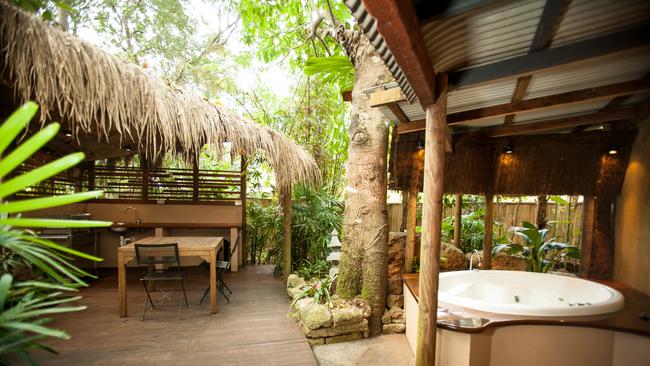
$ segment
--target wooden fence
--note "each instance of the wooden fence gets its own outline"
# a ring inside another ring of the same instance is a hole
[[[547,208],[547,217],[549,221],[554,221],[550,234],[557,238],[557,240],[571,243],[578,246],[581,240],[582,226],[583,207],[582,203],[571,205],[571,211],[570,213],[566,205],[557,205],[553,202],[549,202]],[[533,203],[522,203],[500,202],[495,204],[494,220],[498,223],[494,228],[494,233],[498,236],[508,235],[507,232],[511,226],[518,226],[524,221],[536,223],[537,204]],[[399,231],[401,225],[402,215],[402,207],[401,203],[392,203],[388,205],[388,218],[390,231]],[[443,218],[453,216],[453,207],[445,207],[443,213]]]
[[[217,202],[227,204],[232,204],[242,200],[242,174],[238,171],[229,171],[186,169],[142,169],[138,167],[124,167],[98,166],[87,166],[83,169],[75,168],[56,175],[36,186],[29,187],[19,194],[24,197],[34,197],[63,194],[89,190],[104,190],[103,200],[146,201],[160,200],[182,202],[198,201],[203,202]],[[34,169],[39,165],[27,163],[16,170],[18,174]]]

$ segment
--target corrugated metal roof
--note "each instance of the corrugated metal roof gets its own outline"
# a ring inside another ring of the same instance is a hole
[[[599,36],[627,29],[632,25],[643,23],[650,19],[650,1],[646,0],[572,0],[554,37],[551,47],[556,47]]]
[[[453,113],[510,102],[516,85],[516,79],[497,81],[493,83],[457,89],[449,92],[447,109],[448,113]]]
[[[526,99],[562,93],[633,80],[641,79],[650,69],[650,48],[644,48],[633,53],[617,54],[589,60],[558,69],[542,71],[535,73],[528,88]]]
[[[402,102],[398,104],[398,105],[411,121],[423,119],[425,118],[425,113],[422,107],[419,103],[414,103]]]
[[[545,0],[528,0],[513,2],[501,2],[487,8],[482,8],[466,13],[424,25],[422,29],[428,51],[436,72],[444,72],[486,63],[494,62],[528,53],[532,40],[534,36],[545,4]]]

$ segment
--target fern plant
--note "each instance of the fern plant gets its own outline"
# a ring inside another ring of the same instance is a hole
[[[101,259],[37,237],[31,228],[78,228],[110,226],[111,222],[97,221],[24,218],[21,213],[61,206],[99,197],[103,192],[96,191],[7,202],[7,198],[29,187],[37,184],[75,165],[84,159],[84,153],[74,153],[12,178],[5,179],[11,172],[57,135],[60,127],[58,123],[50,124],[8,153],[4,153],[18,135],[28,124],[39,108],[35,103],[29,102],[12,114],[0,128],[0,185],[0,264],[3,274],[0,280],[0,364],[12,364],[19,360],[34,364],[28,353],[33,349],[42,349],[55,353],[54,349],[40,343],[44,338],[51,337],[66,339],[70,337],[64,331],[50,328],[45,325],[52,320],[48,315],[83,310],[86,306],[60,306],[76,301],[81,297],[66,295],[71,291],[75,291],[82,286],[87,286],[82,277],[91,275],[74,265],[71,260],[75,256],[97,261]],[[25,269],[30,273],[23,278],[14,276]]]

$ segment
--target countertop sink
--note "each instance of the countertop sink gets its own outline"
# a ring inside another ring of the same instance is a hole
[[[116,222],[108,229],[113,232],[121,234],[126,232],[130,229],[124,225],[126,225],[126,224],[122,222]]]

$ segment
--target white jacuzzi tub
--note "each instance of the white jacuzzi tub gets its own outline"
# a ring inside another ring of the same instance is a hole
[[[624,297],[620,292],[610,287],[594,282],[566,276],[529,272],[484,270],[486,271],[461,271],[441,273],[440,277],[438,298],[440,302],[485,312],[537,316],[580,316],[604,314],[622,309],[624,305]]]

